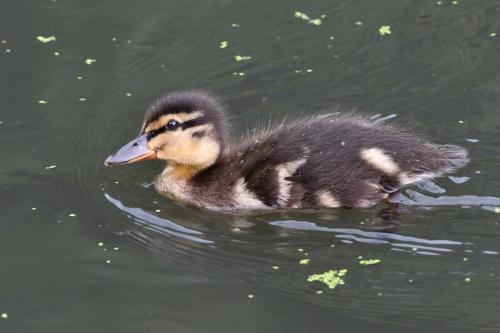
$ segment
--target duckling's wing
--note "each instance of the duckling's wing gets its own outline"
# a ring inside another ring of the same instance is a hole
[[[289,125],[256,135],[233,149],[228,158],[228,162],[238,179],[244,182],[245,190],[267,207],[365,207],[373,205],[401,187],[418,181],[432,178],[455,170],[468,162],[466,149],[452,145],[438,145],[429,143],[397,127],[374,123],[357,116],[328,115],[323,117],[297,121]]]

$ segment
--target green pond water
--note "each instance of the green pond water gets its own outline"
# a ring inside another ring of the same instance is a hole
[[[0,332],[372,332],[500,332],[500,180],[500,1],[336,1],[176,0],[165,1],[1,0],[0,9]],[[103,167],[104,158],[138,133],[144,112],[152,100],[169,91],[196,88],[218,94],[228,109],[235,138],[270,121],[328,110],[357,110],[412,129],[436,142],[462,145],[470,151],[471,163],[452,176],[406,189],[400,215],[389,223],[381,218],[382,204],[371,209],[278,213],[262,215],[218,214],[185,207],[157,194],[149,184],[165,165],[157,161],[109,169]],[[318,281],[307,282],[310,275],[347,268],[335,290]],[[360,260],[381,259],[373,265],[359,264]],[[380,35],[381,26],[390,26],[390,34]],[[236,61],[235,55],[252,59]],[[36,38],[55,36],[55,41]]]

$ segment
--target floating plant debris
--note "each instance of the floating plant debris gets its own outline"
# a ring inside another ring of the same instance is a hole
[[[90,65],[96,62],[98,60],[91,58],[87,58],[86,60],[85,58],[85,63],[88,65]]]
[[[42,36],[37,36],[37,40],[43,43],[47,43],[52,42],[57,40],[55,36],[46,36],[48,37]]]
[[[314,19],[309,20],[309,23],[315,25],[319,26],[320,25],[322,24],[322,20],[318,18]]]
[[[222,50],[223,49],[228,47],[228,42],[226,41],[221,41],[219,46]]]
[[[238,55],[234,56],[234,59],[239,62],[240,61],[244,61],[252,59],[252,57],[250,56],[245,56]]]
[[[343,277],[345,277],[348,271],[347,269],[343,269],[339,270],[330,270],[325,272],[321,274],[316,274],[310,275],[307,279],[308,282],[312,282],[317,281],[321,282],[327,285],[329,289],[333,289],[335,288],[339,285],[344,285],[345,283]]]
[[[311,259],[302,259],[298,262],[300,263],[298,264],[305,265],[309,264],[310,260]]]
[[[391,28],[389,25],[382,25],[379,29],[379,31],[378,29],[380,35],[382,36],[386,35],[390,35],[392,33]]]
[[[319,18],[311,19],[308,15],[304,13],[299,11],[295,11],[294,13],[294,17],[297,18],[307,21],[308,21],[308,23],[318,26],[322,24],[322,18],[326,17],[326,15],[322,15],[321,18]]]
[[[378,264],[379,263],[381,262],[381,259],[361,259],[359,262],[360,265],[365,265],[365,266]]]

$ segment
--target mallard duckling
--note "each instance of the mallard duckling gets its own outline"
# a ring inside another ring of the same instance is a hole
[[[217,100],[207,94],[198,92],[180,92],[166,95],[153,103],[147,112],[139,136],[124,146],[115,154],[106,158],[105,165],[125,164],[151,159],[162,159],[168,161],[168,165],[156,180],[155,187],[159,192],[189,205],[214,210],[304,209],[312,208],[369,207],[385,199],[404,186],[454,171],[468,162],[467,152],[463,147],[429,143],[398,127],[373,122],[361,116],[350,114],[346,115],[328,114],[294,121],[269,130],[258,132],[239,143],[228,143],[224,114]]]

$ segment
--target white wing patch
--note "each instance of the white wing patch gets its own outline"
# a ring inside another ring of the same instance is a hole
[[[362,159],[373,167],[389,175],[394,175],[398,173],[400,169],[396,162],[380,148],[375,147],[373,148],[365,149],[361,149],[360,156]]]
[[[319,206],[327,208],[335,208],[340,207],[342,206],[340,202],[334,197],[330,191],[326,190],[322,190],[316,193],[316,195]]]
[[[259,200],[255,194],[248,190],[244,178],[239,178],[235,183],[234,187],[232,192],[235,203],[238,209],[260,209],[268,207],[263,202]]]
[[[296,171],[300,167],[306,163],[307,159],[302,157],[301,159],[281,164],[276,167],[277,174],[278,178],[278,195],[277,202],[280,207],[286,207],[288,201],[290,197],[290,190],[292,183],[285,178],[292,176]]]

